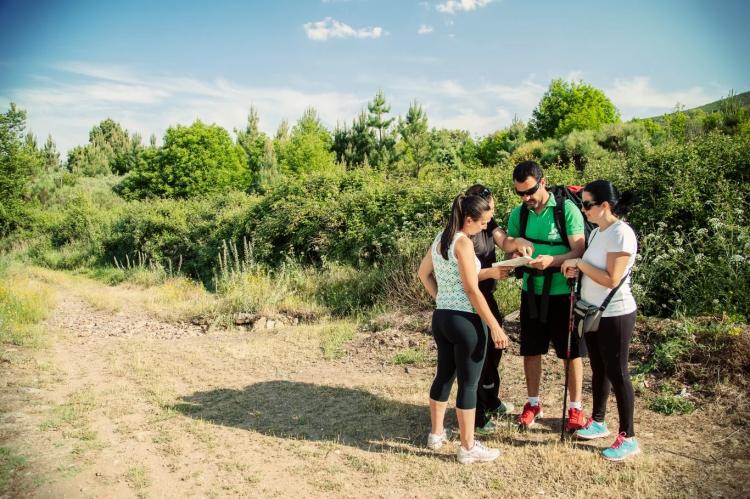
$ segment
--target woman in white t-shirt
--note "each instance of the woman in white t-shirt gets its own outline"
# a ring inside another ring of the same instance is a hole
[[[597,331],[586,333],[585,338],[589,353],[592,372],[593,409],[592,418],[585,427],[576,432],[577,438],[590,439],[605,437],[610,434],[604,419],[608,397],[611,390],[615,392],[619,417],[619,434],[612,446],[603,450],[602,454],[607,460],[620,461],[640,452],[633,428],[634,393],[628,370],[629,347],[636,319],[636,304],[630,288],[630,272],[635,262],[637,251],[637,240],[633,229],[621,219],[633,202],[633,195],[628,192],[620,194],[610,181],[598,180],[585,185],[582,194],[583,212],[589,221],[599,226],[590,233],[586,251],[582,258],[566,260],[560,268],[567,277],[576,277],[581,273],[581,298],[587,302],[598,306],[602,304],[612,290],[624,280],[604,311]]]

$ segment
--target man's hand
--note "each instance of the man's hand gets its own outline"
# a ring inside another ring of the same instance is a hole
[[[543,270],[549,267],[553,264],[554,258],[550,255],[541,255],[533,259],[527,264],[533,268],[540,270]]]
[[[534,245],[529,241],[523,238],[518,237],[514,240],[516,247],[515,252],[520,256],[526,256],[531,257],[534,251]]]

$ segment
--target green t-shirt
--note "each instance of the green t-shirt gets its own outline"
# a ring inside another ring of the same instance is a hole
[[[533,210],[529,210],[529,214],[526,232],[527,237],[543,241],[562,242],[561,238],[554,220],[554,208],[557,204],[554,196],[550,194],[549,199],[542,212],[538,214]],[[583,215],[576,205],[570,200],[565,200],[566,204],[564,210],[566,229],[569,236],[580,235],[584,234],[584,226]],[[532,256],[547,255],[555,256],[568,253],[569,247],[561,245],[546,245],[534,242],[535,250]],[[550,291],[550,295],[559,295],[571,293],[567,284],[565,276],[558,272],[553,275]],[[520,237],[520,220],[521,204],[513,209],[509,217],[507,234],[511,237]],[[535,294],[542,294],[544,278],[540,276],[534,278]],[[527,281],[530,274],[524,274],[523,290],[527,290]]]

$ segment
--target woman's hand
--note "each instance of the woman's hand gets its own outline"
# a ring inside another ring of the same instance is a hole
[[[512,267],[503,267],[500,266],[496,267],[492,267],[490,274],[494,280],[500,280],[507,279],[514,270]]]
[[[508,347],[509,340],[502,327],[498,325],[490,329],[490,333],[494,346],[498,349],[503,349]]]
[[[561,266],[561,272],[568,278],[577,278],[579,274],[578,264],[580,260],[579,258],[574,258],[576,259],[571,259],[565,260]]]

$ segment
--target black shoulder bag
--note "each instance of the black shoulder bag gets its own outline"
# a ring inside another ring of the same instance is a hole
[[[628,271],[617,286],[613,288],[600,306],[594,305],[580,298],[576,300],[574,307],[574,314],[576,315],[578,322],[577,330],[580,338],[584,333],[593,332],[598,330],[602,314],[616,293],[620,288],[631,273],[632,267]]]

